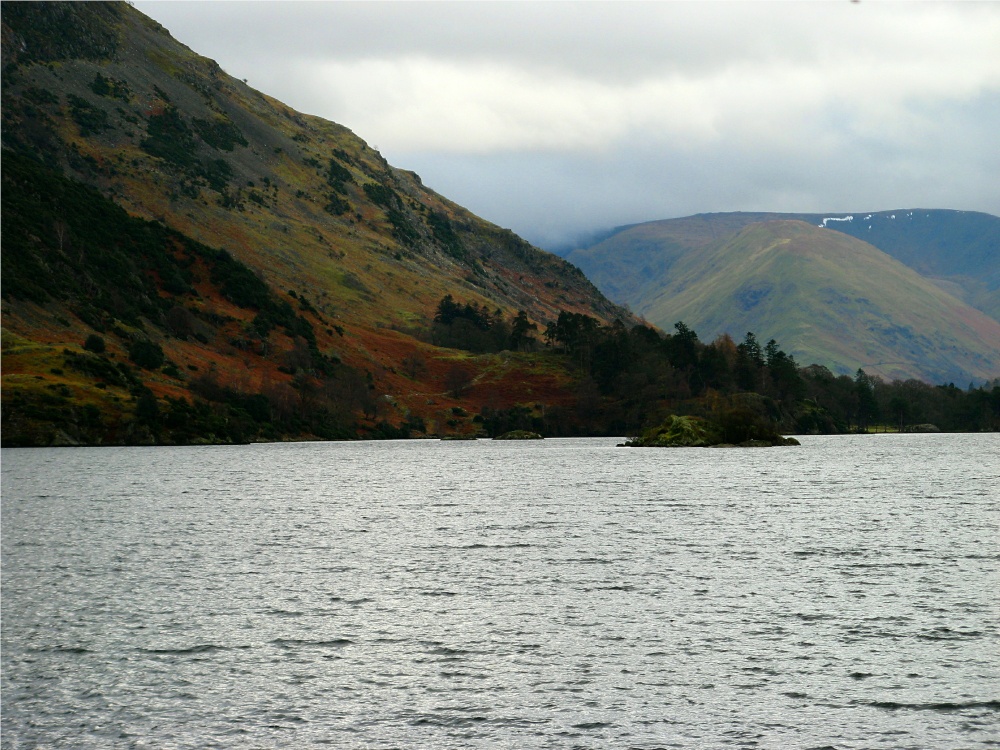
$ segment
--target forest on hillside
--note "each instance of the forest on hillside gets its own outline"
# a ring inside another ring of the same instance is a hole
[[[536,337],[537,328],[522,313],[510,321],[477,305],[457,303],[449,294],[439,305],[431,336],[434,343],[480,352],[505,349],[535,350],[542,356],[564,359],[578,374],[576,407],[537,413],[522,407],[484,415],[491,434],[511,429],[530,429],[549,435],[633,435],[673,414],[698,416],[753,426],[763,423],[784,432],[832,434],[886,430],[994,431],[1000,429],[1000,383],[962,389],[952,384],[934,386],[917,380],[886,382],[859,369],[854,376],[833,374],[828,368],[815,364],[802,367],[772,339],[762,344],[751,331],[738,343],[725,334],[706,344],[684,322],[676,322],[672,334],[644,325],[626,326],[618,321],[609,327],[584,314],[563,312]]]

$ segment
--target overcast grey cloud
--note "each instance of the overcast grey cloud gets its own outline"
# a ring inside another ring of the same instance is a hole
[[[739,210],[836,211],[926,207],[1000,212],[1000,3],[762,2],[139,2],[135,6],[164,25],[177,39],[289,106],[345,124],[397,166],[417,171],[427,185],[487,218],[547,247],[593,231],[626,223],[705,212]]]

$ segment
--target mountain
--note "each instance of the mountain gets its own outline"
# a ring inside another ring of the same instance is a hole
[[[624,227],[592,246],[567,254],[610,297],[664,328],[681,319],[704,336],[727,332],[740,337],[749,329],[765,338],[775,337],[802,362],[816,362],[842,373],[862,368],[885,377],[915,377],[934,382],[970,382],[996,377],[1000,370],[1000,324],[988,315],[994,303],[1000,255],[1000,219],[984,214],[942,211],[852,215],[760,214],[745,213],[707,214]],[[887,248],[885,252],[851,234],[869,235]],[[979,302],[979,310],[962,300]]]
[[[181,402],[199,391],[220,415],[214,438],[262,404],[290,404],[281,434],[349,434],[347,413],[366,413],[368,431],[409,424],[461,432],[476,429],[470,413],[461,417],[447,378],[458,366],[471,382],[467,391],[498,408],[546,399],[568,402],[572,377],[513,352],[503,358],[473,357],[432,345],[430,332],[438,305],[447,295],[503,325],[523,311],[525,330],[543,328],[565,310],[607,323],[632,316],[606,299],[576,267],[475,216],[424,185],[416,174],[396,168],[344,126],[300,113],[246,85],[173,39],[166,30],[125,3],[36,3],[2,4],[4,237],[3,242],[4,440],[30,443],[64,440],[156,441],[163,414],[173,410],[204,432],[212,414],[182,414]],[[139,403],[160,415],[141,424]]]
[[[1000,217],[978,212],[931,209],[910,209],[878,212],[863,212],[843,214],[805,215],[802,220],[850,235],[873,245],[919,273],[931,279],[945,290],[995,319],[1000,320]]]
[[[682,218],[647,222],[618,228],[601,234],[585,247],[567,248],[559,253],[578,265],[614,299],[628,303],[651,274],[658,275],[666,271],[677,254],[732,234],[752,223],[775,220],[795,220],[844,233],[865,241],[937,283],[948,292],[996,319],[1000,319],[1000,218],[985,213],[935,209],[901,209],[892,211],[818,214],[745,212],[702,214]]]

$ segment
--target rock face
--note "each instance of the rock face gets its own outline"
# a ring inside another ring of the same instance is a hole
[[[534,432],[522,430],[514,430],[495,437],[494,440],[528,440],[543,439],[543,436]]]
[[[646,430],[639,436],[631,439],[624,443],[624,447],[764,447],[794,445],[800,444],[796,439],[784,437],[772,431],[755,430],[753,435],[739,442],[727,442],[725,430],[717,424],[701,417],[672,415],[658,427]]]

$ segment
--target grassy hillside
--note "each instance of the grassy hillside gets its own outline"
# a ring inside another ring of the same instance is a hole
[[[938,284],[941,288],[995,319],[1000,320],[1000,218],[985,213],[934,209],[914,209],[896,211],[816,214],[742,212],[703,214],[682,218],[648,222],[619,228],[591,246],[568,251],[564,256],[580,267],[614,300],[631,305],[640,304],[647,294],[652,293],[675,261],[688,251],[733,235],[749,224],[777,220],[796,220],[853,236],[874,246]]]
[[[585,272],[612,300],[635,307],[642,306],[647,295],[655,294],[675,263],[691,251],[732,235],[751,223],[765,220],[766,214],[729,213],[697,215],[685,218],[642,223],[621,228],[591,247],[574,249],[565,256]]]
[[[979,212],[914,209],[870,213],[838,214],[805,217],[808,222],[819,224],[827,220],[824,225],[872,244],[919,273],[933,280],[945,290],[995,319],[1000,321],[1000,218]]]
[[[985,380],[1000,374],[1000,323],[960,302],[923,277],[873,247],[838,232],[830,232],[800,221],[775,221],[749,225],[733,236],[676,258],[656,293],[647,293],[635,310],[662,327],[680,319],[707,337],[727,332],[739,337],[751,330],[763,339],[777,338],[799,362],[823,364],[836,372],[854,372],[858,367],[890,379],[920,378],[934,382]]]
[[[434,346],[429,335],[437,305],[445,294],[495,312],[499,321],[522,312],[541,329],[565,310],[607,322],[631,316],[605,298],[574,266],[473,215],[422,184],[418,175],[395,168],[346,127],[299,113],[239,81],[173,39],[165,29],[124,3],[5,3],[3,7],[3,357],[4,440],[24,442],[186,439],[181,428],[154,436],[138,415],[152,397],[162,418],[179,399],[208,398],[216,413],[181,416],[211,439],[241,439],[266,422],[274,435],[372,433],[409,424],[431,431],[471,431],[481,403],[498,407],[572,400],[573,376],[515,351],[500,362]],[[162,363],[139,365],[132,350],[145,345],[162,352]],[[460,399],[447,379],[458,368],[468,375]],[[254,414],[254,396],[267,397],[269,414]],[[82,348],[91,335],[104,340],[102,353]]]

